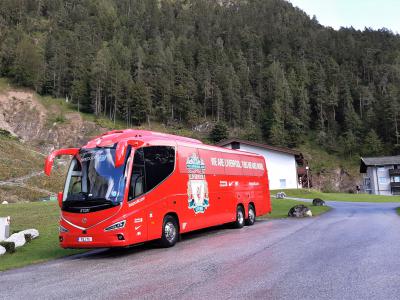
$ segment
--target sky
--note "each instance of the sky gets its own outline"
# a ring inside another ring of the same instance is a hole
[[[315,15],[320,24],[337,29],[341,27],[348,27],[352,26],[356,29],[363,30],[366,26],[376,30],[384,27],[396,33],[400,33],[400,0],[287,0],[304,11],[311,17]]]

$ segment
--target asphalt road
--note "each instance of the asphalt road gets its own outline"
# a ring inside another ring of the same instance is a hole
[[[10,271],[0,273],[0,299],[205,299],[234,299],[238,298],[259,299],[400,299],[400,217],[393,211],[398,204],[347,203],[329,202],[335,209],[324,215],[310,219],[297,220],[287,219],[257,222],[254,226],[236,230],[222,227],[184,236],[182,241],[171,249],[159,249],[146,245],[117,251],[103,250]]]

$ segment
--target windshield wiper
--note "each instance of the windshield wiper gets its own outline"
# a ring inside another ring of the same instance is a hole
[[[111,200],[107,199],[103,197],[88,197],[87,200],[87,202],[97,202],[103,204],[109,204],[115,206],[120,204],[120,202],[115,202]]]
[[[75,193],[68,195],[68,196],[65,202],[72,201],[84,201],[88,199],[88,193],[86,192],[77,192],[79,193]]]

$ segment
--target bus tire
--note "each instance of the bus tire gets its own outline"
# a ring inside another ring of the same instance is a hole
[[[245,221],[245,224],[248,226],[254,225],[254,224],[256,220],[256,216],[255,209],[253,204],[249,204],[248,209],[248,217]]]
[[[164,217],[162,229],[162,234],[160,242],[160,246],[166,248],[171,247],[175,245],[179,238],[179,228],[177,220],[173,216],[169,215],[167,215]]]
[[[234,223],[234,228],[238,228],[238,229],[243,227],[245,222],[245,213],[243,207],[244,206],[239,205],[237,206],[236,215],[236,221]]]

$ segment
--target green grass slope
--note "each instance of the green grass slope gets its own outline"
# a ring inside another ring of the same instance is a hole
[[[275,192],[281,191],[285,192],[287,196],[291,197],[300,198],[311,199],[318,198],[329,201],[359,202],[400,202],[400,196],[386,196],[378,195],[362,194],[340,193],[324,193],[316,190],[298,189],[286,189],[280,190],[271,191],[272,194],[277,193]]]
[[[36,239],[25,245],[23,247],[17,248],[15,253],[0,256],[0,271],[46,261],[52,259],[61,257],[81,252],[83,250],[66,250],[59,247],[58,236],[58,226],[60,211],[56,202],[41,202],[39,203],[21,203],[5,205],[0,205],[0,216],[11,216],[11,231],[18,231],[30,228],[38,229],[40,236]]]
[[[52,176],[48,177],[43,174],[36,175],[29,178],[29,174],[37,174],[43,170],[45,155],[36,151],[26,144],[13,137],[11,137],[4,132],[0,132],[0,184],[0,202],[5,201],[10,203],[28,201],[37,201],[42,198],[47,197],[62,190],[65,178],[66,166],[55,167]],[[20,180],[17,179],[28,176],[26,179]]]
[[[284,218],[288,217],[288,213],[291,207],[301,204],[305,205],[311,209],[313,216],[317,216],[329,211],[331,208],[327,206],[314,206],[313,207],[311,203],[287,199],[279,199],[271,198],[272,204],[272,210],[271,214],[269,214],[259,217],[261,219],[267,219]]]
[[[32,170],[38,170],[42,168],[44,160],[44,155],[32,150],[23,143],[22,143],[15,138],[7,136],[7,133],[0,131],[0,181],[9,180],[9,179],[26,175],[32,172]]]

